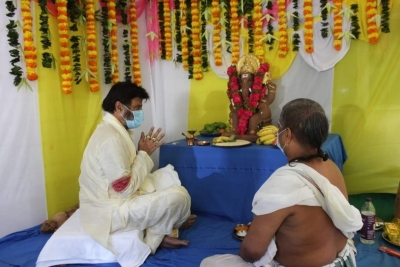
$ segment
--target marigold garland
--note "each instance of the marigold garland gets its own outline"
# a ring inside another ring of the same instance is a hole
[[[112,80],[114,84],[118,82],[119,82],[119,78],[118,59],[118,45],[117,30],[116,9],[116,3],[113,1],[107,1],[108,15],[108,21],[111,26],[110,34],[111,46],[111,59],[113,67],[112,68]]]
[[[262,27],[263,29],[262,14],[262,9],[261,0],[254,0],[254,16],[253,16],[255,23],[254,21],[254,26],[255,46],[255,54],[258,59],[261,63],[264,61],[264,50],[262,38],[263,38],[263,32]]]
[[[171,12],[170,5],[169,7],[170,1],[168,0],[163,0],[164,22],[165,40],[166,60],[172,60],[172,54],[173,50],[172,45],[171,23]]]
[[[335,7],[333,11],[334,25],[333,33],[334,41],[333,43],[335,50],[340,51],[342,46],[342,42],[341,38],[342,32],[342,14],[340,14],[340,12],[342,8],[342,0],[334,0],[334,4],[336,8]]]
[[[370,44],[376,44],[378,41],[378,30],[376,22],[377,10],[377,5],[376,0],[367,0],[366,8],[367,28],[368,39]]]
[[[139,52],[138,31],[137,21],[136,8],[136,4],[135,0],[130,0],[129,14],[130,16],[130,24],[131,46],[131,51],[133,70],[133,78],[134,82],[138,85],[141,85],[141,73],[139,57]]]
[[[240,24],[238,10],[239,5],[238,0],[232,0],[230,4],[231,10],[231,29],[232,49],[232,58],[231,60],[234,65],[238,62],[240,54]]]
[[[181,13],[180,20],[180,29],[182,36],[182,65],[184,70],[188,70],[189,68],[188,60],[189,58],[189,52],[188,43],[189,39],[187,31],[186,17],[187,7],[185,0],[180,0],[179,7]]]
[[[60,44],[60,65],[61,75],[62,89],[63,93],[68,94],[72,93],[72,78],[70,62],[70,53],[68,39],[69,41],[68,24],[67,0],[56,0],[58,28]]]
[[[34,43],[32,28],[33,24],[33,19],[31,13],[30,0],[21,0],[21,7],[23,27],[24,57],[25,57],[27,73],[27,79],[31,81],[37,80],[38,76],[36,72],[37,62],[37,52]]]
[[[266,86],[262,83],[265,73],[269,71],[269,65],[266,63],[262,63],[254,75],[254,79],[251,93],[249,98],[247,102],[243,100],[242,96],[240,92],[240,88],[238,74],[237,70],[235,65],[230,66],[227,71],[228,77],[229,77],[227,94],[233,105],[236,111],[238,116],[238,120],[237,133],[242,135],[246,134],[248,127],[248,123],[251,116],[256,112],[259,102],[264,96],[266,92]]]
[[[87,61],[88,67],[90,71],[89,80],[89,87],[91,92],[95,92],[99,91],[99,86],[97,78],[98,74],[97,59],[98,55],[97,51],[96,34],[95,23],[96,25],[95,17],[95,13],[94,0],[86,0],[85,8],[86,14],[86,23],[87,55],[88,60]]]
[[[211,4],[212,8],[212,15],[213,35],[213,46],[214,64],[217,66],[222,66],[222,57],[221,38],[221,34],[220,15],[220,11],[219,0],[212,0]]]
[[[313,23],[312,4],[312,0],[304,0],[303,9],[303,13],[305,20],[304,27],[304,31],[305,51],[308,53],[312,53],[314,52],[313,41]]]
[[[287,32],[286,5],[286,0],[278,0],[278,16],[279,22],[278,20],[279,38],[279,49],[278,54],[280,58],[284,58],[287,55],[288,51],[288,42],[287,44],[288,36]]]
[[[191,0],[191,7],[192,29],[192,36],[193,52],[192,50],[194,64],[193,69],[193,75],[196,80],[200,80],[203,78],[202,69],[201,49],[200,30],[200,20],[199,15],[200,15],[198,3],[200,1],[196,0]]]

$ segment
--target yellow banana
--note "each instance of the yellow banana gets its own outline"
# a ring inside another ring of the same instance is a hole
[[[268,139],[262,143],[265,145],[271,145],[275,143],[276,137],[269,139]]]
[[[258,136],[263,136],[267,134],[274,133],[274,134],[278,132],[278,128],[277,127],[273,125],[269,125],[264,127],[259,131],[257,133]]]
[[[219,143],[223,142],[221,137],[222,136],[213,138],[213,143]]]
[[[273,139],[277,136],[276,135],[271,133],[271,134],[264,135],[259,137],[260,141],[263,143],[268,140]]]

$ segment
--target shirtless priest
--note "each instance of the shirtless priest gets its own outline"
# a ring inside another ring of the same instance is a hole
[[[154,164],[149,156],[164,143],[162,140],[164,136],[160,128],[154,132],[153,126],[147,134],[141,133],[137,150],[133,142],[133,129],[141,125],[144,117],[142,108],[143,100],[148,100],[149,96],[145,89],[130,82],[121,82],[112,86],[102,105],[105,114],[102,121],[91,136],[84,153],[81,165],[81,173],[79,178],[80,190],[79,194],[81,223],[87,233],[100,244],[111,251],[113,251],[109,241],[110,234],[121,231],[142,230],[144,235],[143,242],[148,245],[152,253],[159,247],[177,248],[188,245],[188,241],[179,239],[169,236],[175,228],[184,228],[189,227],[194,223],[196,216],[190,214],[191,200],[187,190],[181,186],[178,175],[170,164],[150,174]]]
[[[288,158],[288,164],[276,170],[257,192],[253,200],[253,211],[254,217],[248,232],[241,245],[239,255],[217,255],[204,259],[200,267],[223,266],[241,267],[250,266],[284,266],[289,267],[356,266],[355,255],[356,250],[351,239],[362,226],[361,214],[355,207],[349,204],[345,182],[340,170],[321,148],[328,135],[329,124],[326,116],[321,106],[314,101],[307,99],[296,99],[286,104],[283,108],[278,123],[277,145]]]

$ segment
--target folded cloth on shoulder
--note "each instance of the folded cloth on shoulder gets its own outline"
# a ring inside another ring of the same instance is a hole
[[[79,263],[84,264],[92,264],[118,262],[123,267],[127,266],[132,267],[140,266],[146,259],[150,253],[150,249],[143,241],[143,232],[139,230],[128,231],[124,232],[117,232],[109,235],[111,244],[117,253],[118,257],[91,238],[84,230],[80,223],[80,210],[78,209],[51,237],[40,252],[36,265],[38,267],[56,266],[54,265]]]

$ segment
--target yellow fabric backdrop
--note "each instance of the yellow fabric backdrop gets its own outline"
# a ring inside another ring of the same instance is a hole
[[[84,79],[78,86],[74,85],[72,94],[66,95],[62,93],[60,77],[58,32],[56,28],[57,22],[56,18],[50,16],[49,22],[52,35],[52,46],[51,51],[57,60],[57,70],[44,68],[41,65],[41,58],[38,58],[38,87],[39,107],[43,153],[47,205],[49,218],[59,211],[63,211],[77,204],[79,200],[78,198],[79,186],[78,179],[80,172],[80,164],[85,147],[90,136],[101,119],[102,115],[101,106],[102,98],[101,91],[94,93],[90,92],[88,84]],[[40,37],[35,39],[39,56],[43,52],[40,41]],[[35,3],[36,19],[38,20],[40,9]],[[37,26],[35,36],[41,36]],[[80,31],[77,35],[83,35]]]
[[[394,1],[390,15],[391,34],[381,33],[379,42],[375,45],[370,45],[363,41],[353,41],[349,51],[342,61],[335,66],[333,104],[332,131],[342,135],[349,158],[344,166],[344,173],[349,194],[380,192],[393,193],[397,192],[397,188],[400,180],[400,164],[398,158],[400,154],[400,143],[399,139],[400,125],[400,92],[399,88],[400,66],[400,14],[400,1]]]
[[[204,124],[219,121],[229,124],[229,100],[226,93],[228,79],[219,78],[211,69],[209,72],[205,73],[203,79],[199,81],[192,81],[190,90],[189,103],[188,126],[188,130],[195,129],[199,131],[203,128]]]

